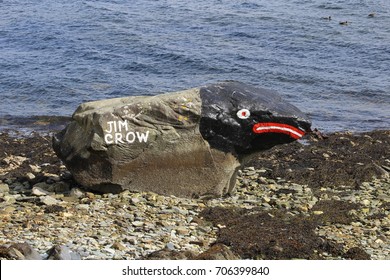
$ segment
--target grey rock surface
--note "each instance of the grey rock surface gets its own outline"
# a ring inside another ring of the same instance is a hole
[[[53,138],[53,147],[57,154],[64,162],[78,183],[95,191],[117,193],[125,189],[136,191],[150,191],[165,195],[173,195],[185,197],[212,196],[220,196],[230,192],[234,189],[237,171],[241,165],[250,155],[278,144],[287,143],[296,140],[284,130],[272,131],[267,127],[261,133],[257,123],[264,121],[282,124],[303,135],[310,127],[310,123],[298,109],[282,101],[276,93],[258,89],[235,82],[227,82],[209,86],[153,96],[135,96],[92,102],[81,104],[73,115],[73,120],[66,129]],[[253,115],[250,119],[249,113],[243,118],[237,114],[243,110],[241,103],[250,109]]]

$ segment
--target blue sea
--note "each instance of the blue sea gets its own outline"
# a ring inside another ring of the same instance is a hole
[[[236,80],[279,91],[284,98],[310,115],[314,127],[324,131],[366,131],[376,129],[390,129],[390,0],[384,0],[271,0],[84,0],[55,1],[51,0],[0,0],[0,129],[11,128],[22,129],[31,123],[39,125],[41,119],[59,119],[70,116],[81,102],[132,95],[152,95],[164,92],[181,90],[224,80]]]

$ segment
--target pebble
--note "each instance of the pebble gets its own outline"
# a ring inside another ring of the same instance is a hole
[[[167,249],[172,251],[175,250],[175,247],[173,243],[167,243],[166,246]]]
[[[47,252],[54,244],[63,244],[72,252],[76,252],[81,259],[141,259],[151,252],[163,249],[173,251],[185,249],[199,254],[207,250],[216,240],[219,231],[229,226],[224,224],[215,227],[199,218],[199,213],[209,207],[234,207],[238,206],[259,211],[271,211],[277,209],[282,209],[291,215],[326,215],[326,210],[309,211],[328,193],[327,200],[332,199],[351,202],[356,201],[363,207],[350,211],[354,219],[350,224],[342,224],[321,226],[317,230],[317,234],[343,245],[346,250],[353,247],[359,247],[376,259],[390,259],[389,231],[383,230],[390,225],[390,212],[382,207],[390,195],[390,181],[377,180],[367,184],[362,184],[361,189],[325,188],[320,190],[312,189],[307,186],[291,183],[280,178],[276,181],[265,177],[257,177],[261,172],[253,168],[246,168],[237,179],[237,192],[228,197],[207,200],[166,197],[151,193],[133,193],[126,190],[118,195],[109,194],[101,195],[83,191],[77,188],[70,189],[68,185],[57,182],[35,184],[32,188],[38,187],[47,192],[56,191],[57,194],[29,197],[24,194],[10,195],[7,190],[1,194],[0,213],[11,213],[12,219],[4,225],[1,238],[5,242],[13,242],[17,240],[32,240],[32,246],[38,250],[41,256],[50,256]],[[62,207],[62,211],[45,213],[50,201]],[[325,259],[335,259],[331,254],[324,254]],[[0,193],[2,185],[16,184],[13,181],[9,183],[0,183]],[[28,189],[26,184],[20,184],[22,189]],[[43,203],[42,199],[47,199],[49,203]],[[54,187],[59,183],[61,187]],[[6,201],[13,202],[6,205]]]
[[[78,188],[72,188],[70,191],[69,196],[77,198],[82,198],[84,196],[84,192],[82,191]]]
[[[135,227],[142,227],[144,224],[144,222],[139,221],[136,221],[132,222],[132,225]]]
[[[48,192],[53,191],[50,184],[48,184],[45,182],[38,182],[40,183],[35,183],[37,184],[33,185],[33,188],[36,188],[41,189]]]
[[[6,184],[0,183],[0,193],[8,193],[9,191],[9,186]]]
[[[63,193],[68,192],[70,191],[70,187],[68,183],[64,182],[55,182],[57,183],[53,183],[52,186],[53,191],[57,193]]]
[[[366,206],[369,206],[371,204],[369,200],[368,199],[364,199],[363,201],[362,199],[362,204]]]
[[[127,249],[127,247],[123,245],[123,244],[119,242],[115,242],[112,246],[112,248],[118,250],[123,251]]]
[[[40,173],[41,171],[41,167],[40,167],[36,165],[29,165],[32,171],[32,172],[36,173]]]
[[[26,174],[26,178],[29,180],[32,180],[36,178],[36,176],[32,173],[30,172]]]
[[[54,198],[50,196],[42,196],[40,199],[40,201],[44,204],[48,206],[55,205],[56,205],[60,202]]]
[[[32,195],[39,196],[45,196],[50,194],[49,192],[39,187],[34,186],[32,189]]]
[[[76,209],[81,210],[89,210],[90,208],[91,207],[87,204],[78,204],[76,207]]]

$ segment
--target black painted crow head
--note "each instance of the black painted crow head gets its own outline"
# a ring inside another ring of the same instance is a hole
[[[242,156],[259,151],[268,149],[279,144],[289,143],[302,137],[306,132],[310,131],[311,124],[307,116],[294,106],[283,100],[277,92],[265,89],[253,87],[239,82],[225,82],[203,87],[199,90],[202,102],[202,108],[200,124],[200,131],[204,139],[207,140],[211,147],[220,150]]]

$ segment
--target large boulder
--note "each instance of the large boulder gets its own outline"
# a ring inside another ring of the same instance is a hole
[[[118,192],[124,189],[136,191],[151,191],[161,194],[189,197],[198,196],[220,196],[230,192],[234,189],[236,174],[239,168],[250,156],[276,145],[290,142],[300,138],[310,129],[310,123],[305,115],[295,107],[283,101],[276,92],[257,88],[237,82],[224,82],[178,92],[169,93],[153,96],[135,96],[98,101],[81,104],[73,115],[73,119],[66,129],[53,137],[53,147],[57,154],[64,162],[79,184],[100,192]]]

